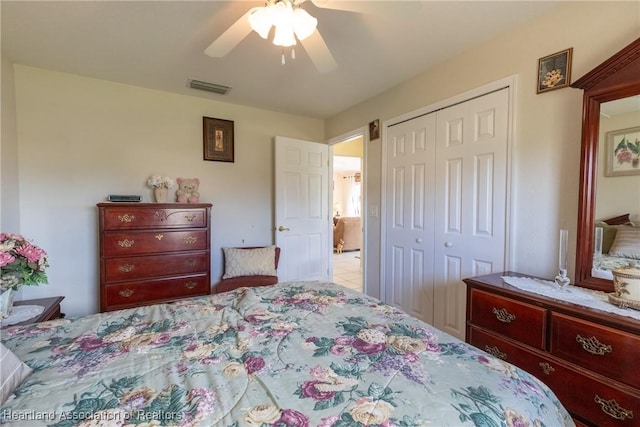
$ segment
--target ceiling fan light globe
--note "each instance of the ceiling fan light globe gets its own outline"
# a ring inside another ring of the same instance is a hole
[[[288,47],[296,45],[296,41],[293,30],[292,26],[284,26],[276,26],[275,34],[273,42],[274,45],[285,47]]]
[[[294,15],[291,3],[287,2],[277,2],[272,8],[273,23],[276,29],[274,37],[273,44],[278,46],[287,47],[292,46],[296,44],[294,33]]]
[[[303,40],[310,36],[316,29],[317,23],[317,19],[304,10],[298,7],[293,12],[293,21],[294,31],[299,40]]]
[[[272,7],[261,7],[255,9],[248,17],[249,23],[253,31],[259,34],[263,39],[267,39],[271,28],[273,26],[274,22],[272,11]]]

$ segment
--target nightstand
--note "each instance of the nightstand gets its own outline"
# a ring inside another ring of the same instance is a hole
[[[40,315],[22,322],[10,326],[24,325],[52,320],[64,317],[64,316],[61,312],[60,304],[64,297],[58,296],[59,297],[54,297],[17,301],[14,302],[14,306],[25,305],[35,305],[44,306],[44,310]]]

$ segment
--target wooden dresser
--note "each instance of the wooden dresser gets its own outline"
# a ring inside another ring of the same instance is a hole
[[[143,203],[99,203],[100,257],[100,310],[107,311],[151,304],[210,293],[211,282],[210,277],[210,216],[211,204]]]
[[[640,321],[524,291],[504,283],[502,276],[526,276],[512,271],[464,279],[467,286],[467,342],[528,371],[548,385],[571,413],[578,425],[597,426],[640,426]]]

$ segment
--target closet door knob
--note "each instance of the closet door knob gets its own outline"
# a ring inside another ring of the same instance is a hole
[[[422,243],[423,241],[423,239],[421,238],[416,238],[415,242],[416,241],[418,243]]]
[[[444,245],[445,247],[449,248],[453,246],[453,243],[451,242],[445,242]]]
[[[278,231],[282,232],[284,231],[288,231],[291,230],[287,227],[285,227],[281,225],[278,227]]]

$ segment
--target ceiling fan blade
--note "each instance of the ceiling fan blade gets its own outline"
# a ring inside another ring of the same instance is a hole
[[[409,1],[374,1],[352,0],[310,0],[314,5],[320,8],[360,13],[369,13],[382,15],[397,14],[404,14],[419,10],[422,2],[413,0]]]
[[[318,71],[321,73],[325,73],[333,70],[338,67],[334,58],[330,52],[324,40],[316,28],[316,30],[312,35],[301,41],[301,43]]]
[[[254,9],[250,9],[214,41],[204,52],[207,56],[214,57],[222,57],[226,55],[248,35],[251,33],[252,29],[249,23],[248,16],[252,13]]]

